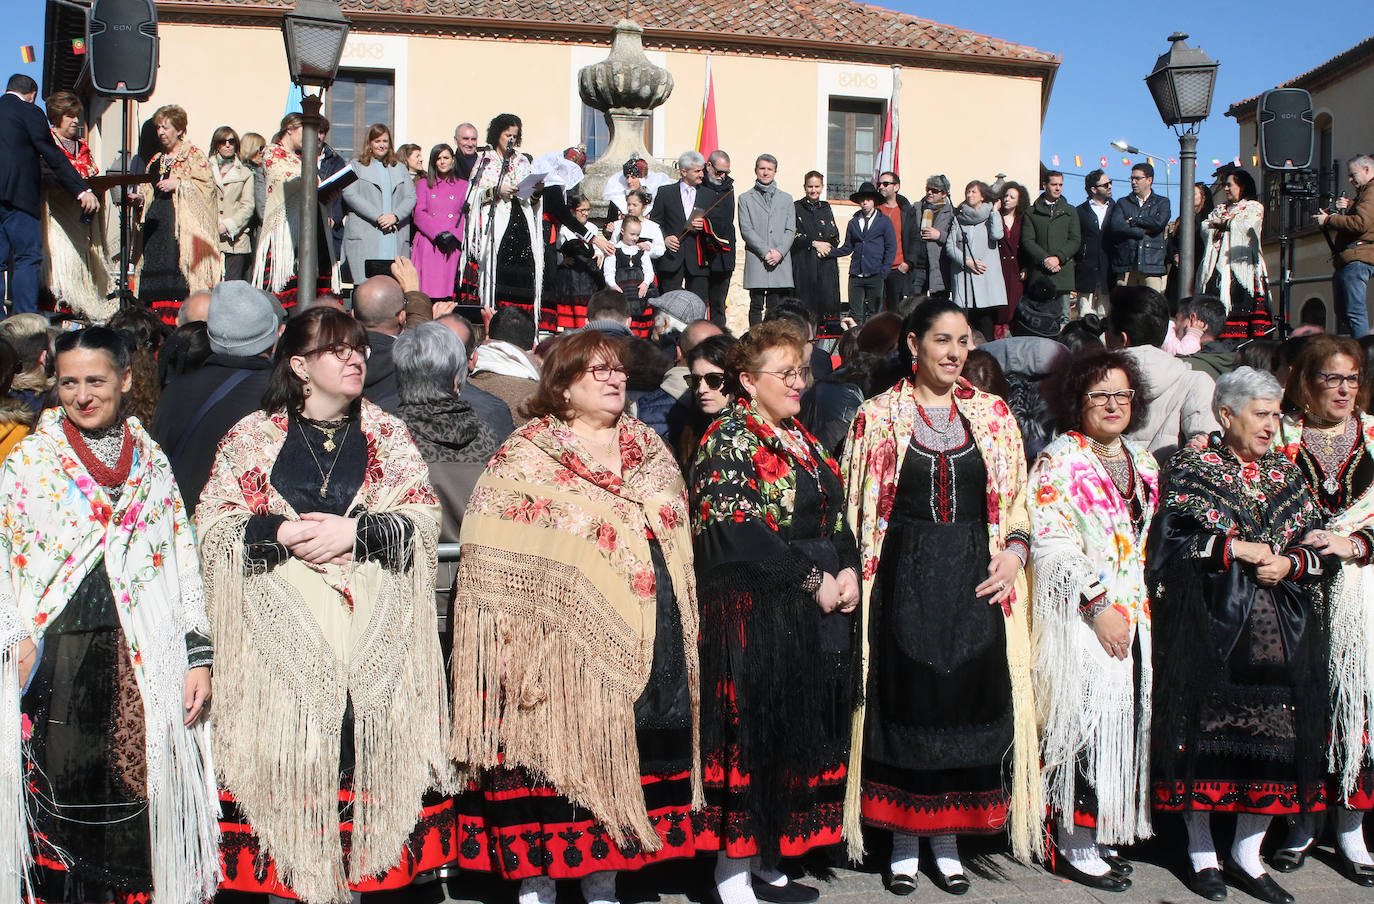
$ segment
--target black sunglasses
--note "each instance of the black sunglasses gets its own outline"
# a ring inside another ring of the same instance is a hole
[[[700,384],[704,382],[708,388],[714,391],[720,391],[725,383],[725,375],[722,371],[700,375],[690,374],[685,377],[688,386],[691,391],[696,391]]]

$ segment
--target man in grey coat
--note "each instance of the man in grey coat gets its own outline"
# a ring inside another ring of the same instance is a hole
[[[745,270],[743,284],[750,294],[749,322],[751,326],[760,322],[779,300],[793,292],[793,280],[790,253],[796,229],[796,213],[792,197],[777,188],[775,181],[777,161],[771,154],[762,154],[757,158],[755,166],[756,182],[752,188],[739,195],[737,204],[740,235],[745,247]]]

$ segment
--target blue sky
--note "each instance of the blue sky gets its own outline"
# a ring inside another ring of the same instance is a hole
[[[1109,142],[1120,137],[1145,150],[1177,157],[1177,139],[1163,126],[1143,81],[1158,55],[1168,50],[1167,36],[1176,29],[1190,34],[1189,44],[1200,47],[1221,64],[1211,118],[1201,125],[1198,172],[1211,173],[1211,159],[1227,160],[1256,151],[1238,149],[1236,122],[1222,115],[1230,103],[1256,94],[1317,65],[1370,36],[1369,28],[1346,29],[1355,17],[1332,18],[1326,9],[1299,14],[1291,0],[1251,0],[1226,16],[1217,2],[1169,5],[1134,4],[1117,7],[1077,0],[1064,0],[1051,4],[1012,0],[887,0],[882,5],[929,19],[1037,47],[1063,56],[1042,134],[1041,158],[1048,166],[1057,154],[1061,169],[1072,171],[1074,154],[1082,155],[1085,172],[1106,155],[1112,177],[1123,179],[1129,172]],[[40,64],[21,64],[20,45],[32,44],[42,59],[43,0],[19,0],[8,47],[0,49],[12,72],[23,71],[39,79]],[[1066,192],[1074,201],[1082,199],[1081,180],[1066,178]],[[1157,160],[1157,189],[1165,175]]]

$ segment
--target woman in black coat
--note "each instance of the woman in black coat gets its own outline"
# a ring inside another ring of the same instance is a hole
[[[839,273],[837,259],[831,256],[833,250],[841,241],[834,214],[828,202],[823,199],[823,175],[811,170],[804,178],[805,196],[795,202],[797,227],[792,249],[793,273],[796,296],[811,310],[818,325],[818,336],[835,336],[839,334],[838,323],[840,316]]]

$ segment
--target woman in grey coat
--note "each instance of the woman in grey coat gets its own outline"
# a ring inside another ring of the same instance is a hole
[[[342,198],[346,217],[343,236],[343,257],[352,282],[359,283],[366,279],[365,262],[369,260],[390,260],[409,256],[412,216],[416,203],[416,191],[406,167],[393,156],[390,131],[386,125],[374,124],[369,129],[366,143],[358,158],[349,164],[359,178],[343,189]]]
[[[777,162],[773,155],[763,154],[758,157],[755,165],[756,181],[754,186],[740,195],[737,204],[740,236],[745,246],[745,268],[743,285],[750,293],[749,321],[751,325],[761,322],[766,311],[793,291],[791,251],[796,229],[796,213],[792,197],[777,188],[775,181]]]
[[[945,256],[951,262],[950,285],[953,300],[965,308],[971,325],[988,340],[993,339],[997,316],[1008,303],[998,244],[1003,235],[1003,223],[1000,216],[995,215],[994,195],[988,185],[977,179],[966,185],[965,202],[956,210],[945,248]]]

